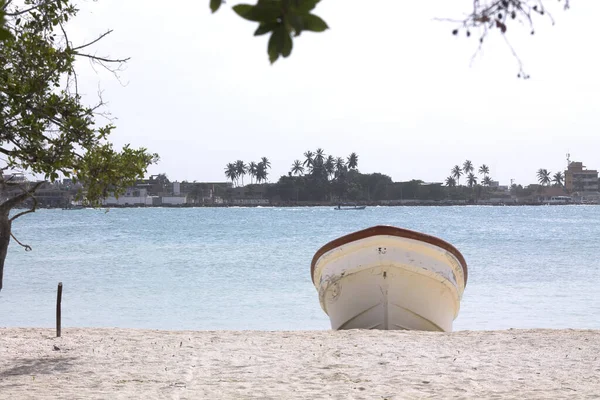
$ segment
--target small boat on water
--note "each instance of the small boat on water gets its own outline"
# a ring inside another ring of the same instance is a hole
[[[453,320],[457,317],[467,278],[467,264],[461,253],[452,245],[436,237],[413,231],[390,226],[376,226],[335,239],[320,248],[314,255],[311,265],[312,280],[318,292],[321,306],[330,319],[332,330],[359,329],[452,331]]]
[[[72,205],[72,204],[62,208],[62,210],[81,210],[85,208],[83,205]]]
[[[333,209],[335,210],[364,210],[366,207],[367,206],[349,205],[344,205],[340,204]]]

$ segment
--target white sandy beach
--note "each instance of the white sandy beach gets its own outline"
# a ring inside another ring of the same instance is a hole
[[[161,398],[192,399],[202,398],[327,399],[472,398],[577,398],[600,395],[600,330],[511,330],[503,331],[439,333],[388,331],[306,331],[284,332],[230,331],[159,331],[124,329],[63,329],[62,338],[55,338],[53,329],[17,328],[0,328],[0,399]]]

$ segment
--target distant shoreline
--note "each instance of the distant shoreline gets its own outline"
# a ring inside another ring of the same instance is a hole
[[[195,204],[173,205],[166,204],[160,205],[103,205],[96,208],[242,208],[288,208],[311,207],[337,207],[338,203],[299,202],[297,203],[254,204]],[[526,203],[475,203],[419,202],[385,203],[356,202],[351,205],[371,207],[443,207],[466,206],[478,206],[501,207],[508,206],[512,207],[527,206],[561,206],[584,205],[598,205],[596,204],[570,203],[571,204],[559,203],[540,203],[536,202]],[[65,209],[60,207],[47,207],[43,209]],[[79,208],[70,208],[74,210]]]

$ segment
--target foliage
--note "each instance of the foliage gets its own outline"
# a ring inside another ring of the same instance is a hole
[[[225,173],[226,177],[234,183],[236,182],[238,172],[237,171],[236,165],[233,163],[228,163],[225,168]]]
[[[463,175],[461,167],[459,165],[455,165],[452,169],[451,172],[451,176],[456,179],[457,184],[461,185],[460,184],[460,177]]]
[[[31,11],[21,10],[15,6],[8,7],[5,14],[11,16],[7,24],[12,36],[3,41],[0,48],[0,58],[3,68],[0,72],[0,103],[4,105],[0,111],[0,152],[6,156],[4,170],[20,170],[40,175],[52,182],[63,176],[83,183],[87,190],[84,197],[93,204],[110,192],[120,193],[145,172],[148,165],[158,160],[158,155],[148,153],[145,148],[135,150],[126,145],[122,151],[116,151],[107,139],[115,127],[111,124],[97,127],[96,120],[103,101],[92,107],[82,104],[76,85],[75,61],[77,56],[95,58],[82,52],[89,44],[74,46],[68,41],[65,28],[67,21],[76,16],[77,10],[68,0],[37,2],[30,0],[23,2]],[[59,41],[57,26],[63,34]],[[120,62],[124,60],[104,60]]]
[[[548,11],[545,5],[548,1],[546,0],[473,0],[473,7],[467,18],[460,20],[446,20],[460,25],[452,31],[452,35],[458,35],[462,30],[466,37],[471,37],[473,31],[475,32],[479,42],[479,50],[481,50],[483,43],[491,32],[498,32],[505,38],[506,42],[517,61],[519,66],[519,71],[517,76],[524,79],[528,79],[529,75],[524,71],[522,62],[506,38],[505,34],[511,24],[525,24],[528,28],[531,35],[535,35],[534,20],[538,17],[548,17],[553,24],[554,20]],[[570,0],[557,0],[558,3],[562,3],[565,10],[569,8],[570,4]]]
[[[358,156],[356,153],[352,152],[348,158],[347,161],[347,165],[349,169],[356,169],[358,165]]]
[[[257,22],[258,26],[254,33],[255,36],[270,34],[267,50],[270,62],[274,63],[280,56],[287,57],[291,54],[293,46],[292,36],[298,37],[303,31],[322,32],[329,28],[324,20],[311,12],[321,0],[257,0],[256,5],[240,4],[233,6],[233,10],[241,17],[252,22]],[[210,7],[212,12],[217,11],[223,2],[222,0],[210,0]]]
[[[474,169],[472,162],[470,160],[466,160],[463,164],[463,165],[462,169],[466,176],[467,175],[475,170]]]
[[[257,0],[256,5],[240,4],[233,6],[233,10],[242,18],[259,24],[253,35],[257,36],[271,33],[267,49],[270,62],[274,63],[280,56],[287,57],[291,54],[293,46],[293,36],[299,36],[302,31],[322,32],[328,29],[327,23],[312,12],[321,0]],[[472,7],[467,17],[459,20],[447,19],[441,19],[459,26],[451,31],[454,36],[464,31],[466,37],[471,37],[473,32],[478,37],[479,45],[479,51],[490,32],[497,32],[504,36],[508,29],[509,25],[516,23],[527,25],[532,35],[534,34],[534,19],[538,16],[549,17],[553,24],[555,22],[547,11],[545,5],[546,0],[473,0]],[[524,72],[522,63],[508,42],[511,52],[519,63],[518,77],[528,79],[529,75]],[[221,0],[209,0],[209,5],[212,12],[216,12],[225,1]],[[569,0],[557,0],[565,9],[569,9]]]
[[[291,172],[290,170],[290,175],[300,175],[304,174],[304,167],[301,162],[300,160],[295,160],[292,165]]]
[[[6,28],[6,0],[0,0],[0,40],[3,40],[8,39],[12,37],[12,34],[9,29]]]
[[[474,186],[477,184],[477,178],[471,171],[467,176],[467,178],[468,186],[472,188]]]
[[[262,157],[260,162],[256,162],[252,161],[247,164],[242,160],[238,160],[232,163],[227,164],[224,170],[225,175],[227,179],[232,181],[233,184],[239,185],[239,180],[241,177],[243,187],[243,179],[246,174],[249,174],[251,178],[251,185],[254,178],[258,184],[259,183],[266,181],[268,176],[268,170],[271,166],[271,164],[267,157]]]
[[[484,175],[484,177],[488,175],[489,173],[489,168],[486,164],[482,164],[479,169],[478,172],[483,175]]]
[[[546,169],[539,169],[537,172],[538,182],[542,185],[549,185],[551,182],[551,177],[550,179],[551,172]]]
[[[77,86],[76,58],[83,57],[109,68],[112,63],[119,65],[127,60],[101,58],[85,53],[87,49],[107,35],[109,31],[90,42],[75,46],[67,37],[67,22],[78,14],[72,0],[24,0],[18,2],[0,1],[1,18],[4,22],[0,31],[0,105],[0,153],[6,157],[0,161],[2,172],[19,172],[41,176],[52,183],[64,177],[83,184],[86,190],[79,195],[90,204],[97,204],[110,193],[118,195],[144,175],[148,166],[158,160],[158,156],[147,152],[145,148],[133,149],[128,145],[118,152],[107,139],[115,128],[112,124],[100,125],[96,122],[104,104],[101,99],[93,107],[83,104]],[[6,197],[0,205],[0,224],[3,233],[0,237],[0,289],[3,268],[10,235],[11,222],[20,216],[36,210],[35,192],[41,184],[17,183],[1,174],[0,183]],[[10,210],[33,197],[32,208],[8,218]]]
[[[559,171],[553,175],[552,182],[553,182],[555,186],[562,187],[563,187],[564,180],[564,176],[562,172],[560,171]]]

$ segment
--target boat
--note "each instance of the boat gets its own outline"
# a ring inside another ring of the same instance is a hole
[[[340,204],[333,209],[335,210],[363,210],[367,207],[366,206],[350,205],[344,205]]]
[[[76,205],[70,204],[72,205],[67,205],[67,206],[62,208],[62,210],[81,210],[85,208],[83,205]]]
[[[450,332],[460,309],[460,304],[467,280],[468,269],[465,259],[455,247],[439,238],[422,233],[391,226],[380,225],[345,235],[326,244],[315,253],[311,265],[312,281],[319,294],[320,306],[329,317],[332,330],[355,329],[406,330],[440,331]]]

